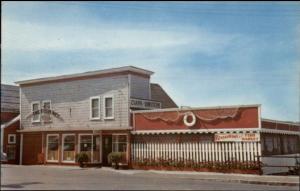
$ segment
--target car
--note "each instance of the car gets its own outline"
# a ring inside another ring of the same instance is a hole
[[[7,162],[7,154],[3,152],[1,152],[1,164],[3,162]]]

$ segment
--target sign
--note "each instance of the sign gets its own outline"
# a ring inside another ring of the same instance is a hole
[[[259,133],[226,133],[222,134],[215,134],[214,139],[215,142],[256,142],[260,141],[260,137]]]
[[[135,99],[130,99],[130,108],[148,109],[157,109],[161,108],[161,103],[156,101],[149,100]]]

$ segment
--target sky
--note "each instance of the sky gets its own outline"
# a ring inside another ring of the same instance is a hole
[[[262,104],[262,118],[295,121],[299,121],[300,111],[300,2],[294,2],[2,2],[1,29],[2,44],[1,59],[1,83],[14,85],[15,81],[105,69],[130,65],[150,70],[155,72],[151,78],[151,83],[159,83],[179,106],[205,107],[212,106]]]

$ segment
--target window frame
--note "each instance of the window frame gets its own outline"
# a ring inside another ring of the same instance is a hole
[[[33,109],[33,105],[36,104],[38,104],[38,110],[42,109],[41,108],[41,106],[40,101],[35,101],[31,102],[31,111],[33,115],[31,119],[31,122],[34,123],[39,123],[41,120],[41,113],[38,114],[38,119],[36,120],[34,120],[34,116],[33,111],[34,113]]]
[[[42,109],[44,109],[44,103],[50,103],[50,112],[52,109],[52,105],[51,100],[43,100],[42,103],[41,107],[42,105]],[[52,120],[51,113],[49,113],[50,118],[48,122],[52,122]]]
[[[114,95],[112,94],[107,94],[109,95],[104,95],[103,98],[103,112],[104,110],[103,114],[104,112],[104,116],[103,118],[107,120],[108,118],[108,120],[110,119],[114,119]],[[106,114],[106,107],[105,102],[107,98],[112,98],[112,116],[107,117]]]
[[[58,147],[59,145],[59,140],[60,142],[59,137],[60,137],[59,134],[47,134],[46,139],[46,161],[49,162],[59,162],[60,157],[59,152],[59,147],[57,151],[58,155],[58,159],[56,160],[48,160],[48,145],[49,141],[47,140],[49,140],[49,136],[57,136],[58,138]]]
[[[101,99],[100,101],[100,96],[92,96],[94,97],[90,97],[90,120],[100,120],[100,111],[101,111],[100,107],[100,103]],[[98,116],[97,117],[93,117],[92,113],[93,111],[92,105],[92,101],[96,99],[98,99]]]
[[[76,161],[76,157],[73,158],[75,159],[71,161],[65,160],[64,159],[64,153],[63,155],[64,151],[64,138],[67,136],[74,136],[75,140],[74,138],[74,157],[76,154],[76,136],[73,132],[73,134],[62,134],[62,145],[61,154],[62,158],[61,159],[63,163],[75,163]]]
[[[8,134],[8,144],[16,144],[16,134]],[[10,139],[10,137],[14,137],[14,141],[11,142]]]
[[[117,142],[115,142],[113,141],[113,136],[112,138],[112,152],[119,152],[119,143],[125,143],[123,142],[119,142],[119,136],[126,136],[126,154],[128,151],[127,147],[128,145],[128,134],[122,133],[116,133],[111,135],[114,136],[118,137],[117,138]],[[117,151],[114,151],[113,149],[113,145],[116,144],[117,144],[117,149],[118,147]]]
[[[89,162],[92,162],[93,156],[93,140],[94,142],[93,138],[93,134],[91,133],[81,133],[83,134],[78,134],[78,150],[77,148],[79,154],[81,151],[81,147],[80,149],[81,145],[80,146],[81,142],[81,136],[91,136],[92,137],[92,141],[91,145],[92,143],[91,148],[91,158]]]

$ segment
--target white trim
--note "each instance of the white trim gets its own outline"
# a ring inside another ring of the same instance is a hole
[[[8,134],[8,144],[16,144],[16,134]],[[10,141],[10,137],[14,137],[14,141],[12,142]]]
[[[1,155],[3,153],[3,149],[4,137],[4,128],[0,128],[1,134]]]
[[[131,74],[128,74],[128,101],[127,99],[128,105],[128,123],[126,124],[130,125],[131,115],[131,107],[130,109],[131,102],[130,104],[131,100],[130,102],[131,98]]]
[[[60,141],[59,136],[60,138],[59,134],[47,134],[46,139],[46,156],[45,154],[46,158],[46,161],[49,162],[58,162],[60,157],[59,152],[59,148],[57,151],[58,155],[58,159],[56,160],[48,160],[48,137],[51,136],[57,136],[58,138],[58,146],[59,144],[59,139]]]
[[[261,131],[263,133],[273,133],[280,134],[295,135],[299,135],[300,137],[300,132],[296,131],[290,131],[282,130],[272,129],[262,128]]]
[[[104,95],[103,98],[103,112],[104,116],[103,114],[103,119],[108,119],[106,120],[114,119],[114,115],[115,117],[114,112],[114,95],[112,94],[106,94],[108,95]],[[106,117],[106,108],[105,104],[106,98],[112,98],[112,116],[108,117]]]
[[[61,150],[61,154],[62,158],[61,156],[61,161],[64,163],[75,163],[75,159],[76,149],[75,150],[76,142],[76,134],[74,133],[70,133],[72,134],[62,134],[62,141]],[[64,150],[64,138],[67,136],[74,136],[75,140],[74,138],[74,160],[72,161],[64,160],[64,154],[63,156]]]
[[[50,110],[52,110],[52,105],[51,100],[43,100],[42,103],[41,108],[44,109],[44,103],[50,103]],[[50,120],[47,122],[52,122],[52,119],[50,114]]]
[[[88,127],[80,128],[54,128],[56,127],[49,128],[45,127],[45,128],[40,127],[32,128],[28,128],[21,130],[17,130],[17,132],[38,132],[43,131],[47,132],[58,131],[89,131],[98,130],[96,131],[105,130],[132,130],[132,127],[130,126],[125,127],[115,126],[110,126],[108,127],[96,127],[92,128]]]
[[[238,105],[222,106],[206,107],[197,107],[181,108],[167,108],[161,109],[145,110],[140,110],[132,111],[132,113],[146,113],[157,112],[161,112],[178,111],[190,111],[194,110],[209,109],[217,109],[234,108],[240,108],[255,107],[259,107],[262,105],[260,104],[255,104],[251,105]]]
[[[91,160],[89,161],[93,162],[93,135],[95,134],[89,133],[80,133],[82,134],[78,134],[78,153],[80,153],[81,152],[80,147],[81,140],[81,136],[85,136],[88,135],[92,137],[91,153]]]
[[[90,120],[100,120],[100,96],[92,96],[94,97],[90,97],[90,110],[89,108],[90,112]],[[92,100],[95,100],[98,99],[98,116],[96,117],[92,117]]]
[[[254,132],[258,132],[261,130],[257,127],[253,128],[244,128],[226,129],[209,129],[189,130],[145,130],[131,131],[131,134],[173,134],[186,133],[190,134],[195,133],[211,133],[224,132],[222,133],[245,132],[250,131]]]
[[[42,82],[48,82],[56,80],[69,79],[80,77],[85,77],[99,75],[108,74],[112,74],[122,72],[127,72],[127,71],[131,72],[135,72],[141,74],[143,74],[149,76],[153,74],[154,72],[140,68],[131,66],[125,66],[123,67],[106,69],[102,70],[92,71],[81,73],[64,75],[51,77],[42,78],[34,79],[19,81],[15,82],[15,83],[20,85],[27,84]]]
[[[39,119],[37,120],[33,120],[34,117],[33,112],[33,106],[34,104],[38,104],[38,110],[42,109],[41,108],[41,106],[40,101],[35,101],[31,102],[31,110],[32,114],[31,121],[33,123],[40,122],[41,115],[40,111],[38,115],[39,117]]]

